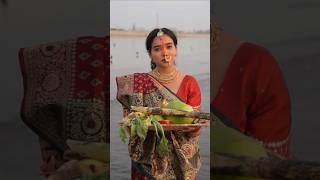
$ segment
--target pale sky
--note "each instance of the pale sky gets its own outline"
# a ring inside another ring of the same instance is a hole
[[[142,27],[148,30],[155,28],[157,23],[157,13],[158,15],[158,21],[160,27],[176,28],[178,30],[192,31],[195,30],[208,30],[210,27],[209,23],[210,21],[210,0],[183,0],[170,0],[172,1],[164,0],[160,1],[152,0],[147,1],[123,0],[112,0],[110,3],[110,24],[112,28],[123,28],[130,29],[135,22],[136,28]]]

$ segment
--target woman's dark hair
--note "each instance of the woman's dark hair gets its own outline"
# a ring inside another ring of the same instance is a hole
[[[151,54],[152,43],[155,38],[160,30],[165,34],[169,36],[172,39],[175,46],[176,48],[177,46],[177,38],[174,32],[169,29],[165,28],[157,28],[153,30],[148,34],[148,35],[146,39],[146,48],[149,54],[150,52]],[[156,68],[156,64],[151,60],[151,68],[152,70]]]

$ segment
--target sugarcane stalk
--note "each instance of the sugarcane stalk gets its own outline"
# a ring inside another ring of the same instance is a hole
[[[271,179],[286,179],[290,180],[297,179],[315,180],[320,179],[320,163],[318,162],[303,161],[295,160],[287,160],[279,158],[273,156],[266,158],[255,159],[253,158],[242,156],[237,156],[229,154],[218,153],[214,153],[213,156],[214,159],[219,159],[219,163],[212,163],[211,174],[228,175],[249,177],[253,177]]]
[[[150,115],[150,114],[155,115],[174,115],[188,117],[195,118],[199,119],[210,120],[210,113],[202,112],[195,112],[197,111],[190,112],[173,109],[164,108],[156,107],[149,107],[135,106],[131,106],[131,110],[134,111],[142,112],[142,113]]]

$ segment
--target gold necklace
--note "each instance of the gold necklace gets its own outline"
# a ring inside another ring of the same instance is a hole
[[[174,70],[172,72],[168,73],[160,73],[158,69],[154,69],[151,73],[156,77],[156,79],[163,83],[167,84],[171,82],[176,78],[178,74],[178,71],[175,67]]]
[[[211,25],[211,35],[210,44],[213,48],[214,52],[217,49],[219,41],[221,29],[216,23],[211,24],[213,23],[209,24]]]

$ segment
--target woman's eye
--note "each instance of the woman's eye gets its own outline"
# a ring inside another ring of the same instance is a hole
[[[172,45],[168,45],[167,48],[170,49],[173,47]]]
[[[158,52],[160,49],[161,48],[154,48],[154,51]]]

